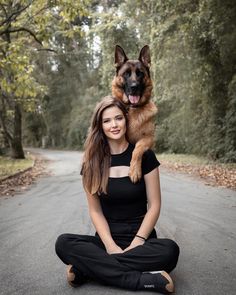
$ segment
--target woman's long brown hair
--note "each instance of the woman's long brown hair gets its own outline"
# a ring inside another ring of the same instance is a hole
[[[83,160],[81,174],[82,172],[82,179],[84,188],[87,193],[94,195],[100,195],[102,192],[107,193],[107,188],[109,173],[110,161],[111,157],[110,150],[107,140],[102,128],[102,115],[105,109],[116,106],[121,110],[125,117],[126,123],[126,127],[128,122],[127,115],[127,110],[124,104],[119,100],[111,96],[106,96],[98,103],[95,109],[91,120],[91,124],[89,129],[87,138],[84,145],[85,150]]]

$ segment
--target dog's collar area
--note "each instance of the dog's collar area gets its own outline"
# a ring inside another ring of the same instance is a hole
[[[138,108],[142,106],[143,105],[133,105],[131,104],[127,107],[130,108]]]
[[[148,103],[146,102],[141,104],[135,105],[130,104],[128,105],[128,109],[131,108],[135,108],[133,109],[137,108],[142,107]]]

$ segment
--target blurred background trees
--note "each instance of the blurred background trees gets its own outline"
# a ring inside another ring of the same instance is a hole
[[[111,81],[115,73],[114,64],[114,44],[120,44],[130,58],[137,58],[142,45],[149,44],[152,56],[152,75],[154,82],[153,98],[160,109],[156,119],[157,126],[156,130],[157,140],[155,148],[157,152],[192,153],[227,162],[236,162],[236,5],[234,1],[200,0],[159,0],[141,1],[137,0],[95,1],[91,0],[74,2],[65,0],[13,1],[2,0],[0,6],[0,139],[2,150],[11,147],[13,156],[23,156],[14,152],[14,143],[11,138],[20,138],[19,126],[22,126],[22,139],[24,145],[82,149],[93,109],[97,101],[111,92]],[[17,116],[16,107],[20,112],[22,124]]]

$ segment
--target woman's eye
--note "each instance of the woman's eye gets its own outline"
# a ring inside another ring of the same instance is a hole
[[[123,116],[119,116],[118,118],[117,116],[117,120],[122,120],[123,118]]]
[[[107,120],[104,120],[103,123],[108,123],[109,122],[108,118]]]

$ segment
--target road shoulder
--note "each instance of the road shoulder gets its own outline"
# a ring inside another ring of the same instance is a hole
[[[50,173],[47,168],[47,167],[49,160],[37,153],[31,153],[31,154],[34,159],[33,165],[21,171],[15,173],[4,178],[0,180],[0,197],[9,197],[26,190],[32,183],[36,182],[36,181],[40,176],[50,174]]]

